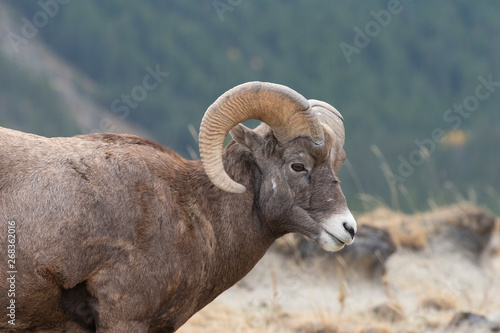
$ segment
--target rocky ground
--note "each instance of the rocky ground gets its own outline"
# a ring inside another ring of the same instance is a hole
[[[498,332],[500,319],[500,221],[486,211],[469,204],[463,203],[423,214],[407,215],[383,209],[358,217],[359,231],[355,244],[335,254],[327,254],[302,236],[290,235],[279,240],[256,267],[241,281],[192,318],[179,332],[284,332],[307,333],[359,332],[369,333],[424,332]]]

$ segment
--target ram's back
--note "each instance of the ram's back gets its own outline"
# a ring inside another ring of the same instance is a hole
[[[41,275],[53,279],[61,287],[70,288],[92,274],[102,266],[123,260],[139,249],[157,248],[156,237],[162,228],[173,228],[171,221],[176,212],[170,211],[175,197],[173,180],[178,158],[175,153],[151,141],[128,135],[98,134],[65,138],[46,138],[7,129],[0,128],[0,222],[4,227],[8,221],[15,221],[16,227],[18,268],[21,278],[29,280]],[[0,238],[5,245],[6,229],[0,233]],[[0,255],[5,258],[6,247],[1,246]]]

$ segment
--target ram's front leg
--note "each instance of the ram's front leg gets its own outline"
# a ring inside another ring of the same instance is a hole
[[[93,330],[87,329],[83,327],[76,323],[70,321],[68,322],[67,322],[64,330],[60,332],[68,333],[70,332],[73,333],[87,333],[96,332]],[[48,333],[55,333],[55,331],[51,330],[49,331],[46,332]]]
[[[137,314],[142,310],[137,306],[133,306],[125,300],[130,299],[130,295],[117,292],[112,292],[108,294],[95,295],[96,302],[94,304],[94,311],[96,314],[96,333],[149,333],[150,320],[141,314]],[[134,304],[139,304],[143,302],[134,302]],[[107,290],[112,290],[115,288],[110,288]]]
[[[96,323],[96,333],[148,333],[151,323],[151,316],[154,315],[154,310],[151,306],[151,295],[137,286],[150,285],[153,283],[146,276],[126,265],[122,263],[115,263],[112,268],[108,267],[94,274],[87,282],[87,288],[92,297],[92,301],[89,304],[93,311]]]
[[[101,326],[98,324],[97,333],[148,333],[149,328],[149,324],[141,322],[133,321],[127,320],[129,321],[119,321],[112,324],[111,326],[105,325]]]

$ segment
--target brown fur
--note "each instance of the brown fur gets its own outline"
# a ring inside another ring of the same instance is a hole
[[[248,189],[245,194],[232,194],[221,191],[210,182],[199,161],[184,160],[174,152],[152,141],[129,135],[97,134],[67,138],[45,138],[0,127],[0,221],[2,226],[0,256],[7,258],[7,221],[16,221],[16,326],[9,325],[5,314],[1,315],[0,329],[34,330],[58,332],[173,332],[199,310],[248,273],[277,237],[289,232],[300,232],[314,239],[318,226],[303,218],[305,213],[315,221],[346,206],[336,178],[336,171],[343,159],[343,150],[330,134],[322,147],[303,137],[281,147],[266,126],[261,126],[258,130],[236,129],[233,134],[239,143],[233,141],[224,152],[225,167],[229,175]],[[294,174],[287,165],[300,154],[311,171],[307,177]],[[6,271],[4,267],[0,272],[0,308],[5,310],[8,305]],[[325,204],[327,198],[336,199],[330,204]]]

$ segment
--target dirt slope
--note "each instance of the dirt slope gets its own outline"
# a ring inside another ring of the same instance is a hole
[[[459,236],[446,238],[450,230],[463,232],[470,237],[469,231],[476,228],[484,216],[492,225],[494,217],[471,205],[464,204],[445,208],[429,213],[409,216],[383,209],[358,218],[358,223],[392,228],[393,238],[400,237],[397,250],[385,263],[385,274],[376,278],[355,273],[364,267],[351,267],[349,262],[343,262],[336,256],[319,256],[302,259],[284,253],[276,245],[243,280],[220,296],[211,304],[191,319],[179,332],[183,333],[210,332],[428,332],[492,332],[484,326],[471,327],[448,327],[452,317],[463,312],[470,312],[484,316],[494,325],[500,318],[500,233],[497,220],[495,229],[488,229],[490,239],[482,247],[480,253],[474,253],[467,249],[462,248]],[[403,241],[411,228],[425,239],[419,248]]]

